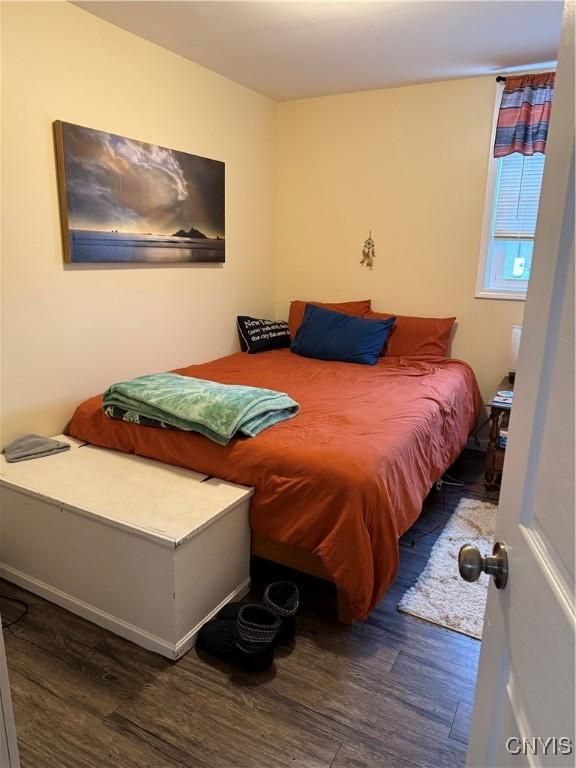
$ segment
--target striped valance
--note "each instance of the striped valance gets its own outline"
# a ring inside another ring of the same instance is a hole
[[[527,75],[507,78],[502,97],[495,136],[494,157],[501,157],[517,152],[526,155],[532,155],[538,152],[545,153],[552,98],[554,88],[555,72],[541,74]]]

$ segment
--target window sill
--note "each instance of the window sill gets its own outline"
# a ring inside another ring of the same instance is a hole
[[[484,299],[510,300],[521,301],[526,301],[526,293],[501,291],[495,290],[477,290],[475,294],[475,298]]]

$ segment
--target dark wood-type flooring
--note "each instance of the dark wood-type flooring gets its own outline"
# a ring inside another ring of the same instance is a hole
[[[301,588],[302,602],[297,640],[292,651],[278,650],[273,671],[251,676],[192,652],[173,664],[2,580],[0,594],[25,600],[29,605],[28,616],[4,632],[22,768],[305,768],[362,768],[455,767],[464,765],[480,644],[472,639],[396,611],[402,593],[415,582],[441,529],[458,502],[460,491],[432,491],[416,524],[401,540],[401,564],[398,579],[366,623],[345,627],[336,622],[335,588],[326,582],[299,575],[261,561],[254,562],[252,597],[259,598],[267,581],[293,576]],[[466,488],[482,491],[482,454],[465,451],[450,473],[473,484]],[[0,598],[4,623],[17,616],[19,608]]]

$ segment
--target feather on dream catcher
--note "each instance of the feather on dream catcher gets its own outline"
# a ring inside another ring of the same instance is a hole
[[[359,265],[363,265],[370,269],[373,269],[374,261],[376,256],[375,251],[374,242],[371,235],[371,229],[369,232],[369,237],[365,241],[362,250],[362,258]]]

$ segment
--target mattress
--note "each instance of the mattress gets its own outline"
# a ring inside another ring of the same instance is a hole
[[[419,359],[382,357],[375,366],[323,361],[301,357],[285,349],[255,354],[239,353],[207,363],[178,369],[177,373],[226,383],[243,384],[285,391],[300,404],[299,416],[268,429],[256,437],[235,439],[223,447],[198,434],[136,425],[108,418],[101,410],[101,396],[92,397],[77,408],[67,428],[67,434],[96,445],[140,455],[255,488],[250,514],[251,528],[264,537],[307,550],[318,557],[338,587],[347,593],[353,618],[362,621],[378,603],[396,576],[399,560],[398,539],[419,516],[423,500],[433,484],[459,455],[477,419],[482,399],[471,367],[462,361],[442,358]]]

